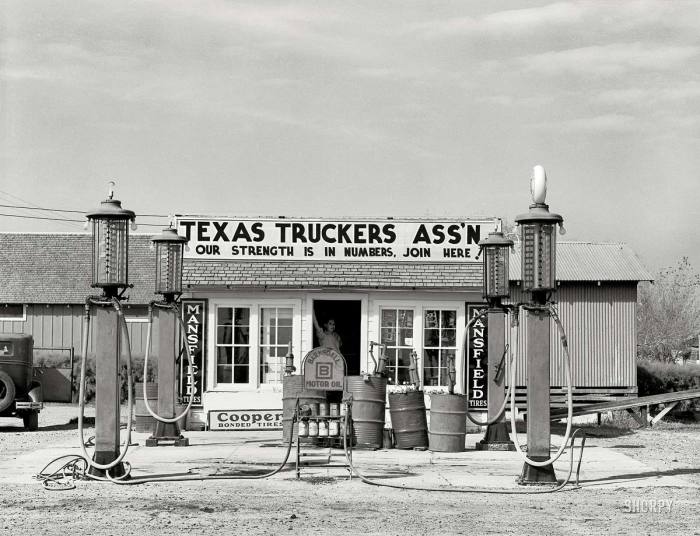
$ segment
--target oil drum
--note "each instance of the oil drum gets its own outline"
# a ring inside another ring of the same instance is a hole
[[[383,445],[383,431],[385,422],[386,378],[379,376],[346,376],[345,381],[345,392],[352,395],[352,411],[353,441],[358,447],[363,448],[380,449]]]
[[[151,415],[145,405],[143,389],[143,383],[135,383],[134,410],[134,416],[133,427],[134,431],[144,433],[155,433],[156,420]],[[154,412],[158,413],[158,383],[149,381],[146,385],[146,396],[150,407]]]
[[[298,426],[293,420],[297,397],[299,399],[299,404],[307,403],[318,407],[319,403],[327,401],[325,391],[313,390],[303,391],[303,375],[291,375],[289,376],[283,376],[283,442],[288,443],[291,433],[296,440],[298,433]]]
[[[464,452],[465,443],[467,402],[466,396],[458,394],[431,394],[429,447],[430,451],[447,452]]]
[[[404,393],[392,393],[388,395],[395,447],[402,449],[423,448],[428,447],[428,439],[426,410],[423,391],[413,391]]]

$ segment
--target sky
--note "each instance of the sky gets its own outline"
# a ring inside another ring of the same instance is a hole
[[[108,180],[116,181],[115,197],[138,215],[191,214],[343,218],[390,217],[460,218],[499,217],[511,222],[530,205],[529,178],[536,163],[547,169],[549,209],[564,216],[568,240],[627,242],[653,273],[685,256],[700,270],[700,158],[700,2],[671,1],[610,2],[420,1],[176,1],[6,1],[0,4],[0,203],[90,212],[106,197]],[[82,224],[0,216],[1,231],[82,231]],[[0,207],[0,213],[80,219],[80,214],[42,212]],[[140,232],[154,232],[168,217],[139,216]]]

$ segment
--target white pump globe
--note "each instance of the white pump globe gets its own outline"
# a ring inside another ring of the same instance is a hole
[[[532,199],[534,203],[544,203],[545,201],[547,190],[547,179],[544,167],[540,165],[536,165],[533,169],[533,174],[531,180],[530,186]]]

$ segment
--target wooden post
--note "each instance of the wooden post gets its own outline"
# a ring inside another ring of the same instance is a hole
[[[526,318],[527,343],[526,347],[527,377],[527,456],[534,461],[544,461],[550,457],[550,317],[548,312],[543,310],[528,310]],[[523,484],[557,483],[552,464],[542,467],[531,466],[526,461],[519,482]]]
[[[104,465],[111,463],[119,457],[120,433],[120,392],[119,359],[121,344],[119,317],[115,309],[110,306],[97,306],[96,310],[95,387],[95,451],[93,459],[96,463]],[[109,470],[109,476],[118,477],[125,475],[124,465],[121,463]],[[94,476],[105,476],[105,471],[91,467],[89,473]]]
[[[154,323],[153,328],[158,334],[158,405],[156,413],[167,419],[174,418],[176,414],[176,371],[177,339],[175,310],[168,308],[156,307],[154,313]],[[167,423],[156,421],[156,429],[153,435],[146,440],[146,446],[158,446],[160,442],[165,441],[174,442],[175,446],[189,446],[188,439],[182,436],[177,422]]]

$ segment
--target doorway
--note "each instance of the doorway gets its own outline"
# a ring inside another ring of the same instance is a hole
[[[359,375],[361,367],[361,300],[325,300],[313,299],[313,306],[314,313],[321,327],[332,318],[335,322],[335,329],[339,336],[341,341],[340,351],[345,358],[347,366],[346,375]],[[314,329],[313,336],[313,347],[317,347],[320,343]]]

